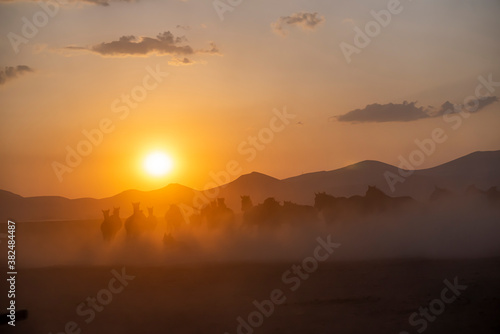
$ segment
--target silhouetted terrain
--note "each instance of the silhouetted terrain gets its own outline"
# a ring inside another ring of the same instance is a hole
[[[402,183],[397,183],[393,193],[389,187],[384,175],[387,171],[399,176],[397,167],[375,161],[364,161],[336,170],[304,174],[282,180],[273,179],[258,173],[252,173],[241,177],[221,189],[220,197],[225,197],[233,207],[232,200],[242,194],[250,195],[255,201],[262,201],[268,197],[312,205],[314,197],[310,195],[319,192],[325,192],[335,196],[344,196],[363,195],[368,186],[375,186],[387,194],[393,196],[409,196],[422,201],[427,200],[436,186],[459,192],[464,190],[472,184],[482,189],[487,189],[493,186],[500,187],[500,151],[492,151],[488,152],[476,152],[436,167],[421,170],[417,170]]]
[[[382,191],[377,184],[388,166],[375,162],[364,162],[335,171],[309,174],[283,180],[256,173],[245,175],[219,189],[217,197],[186,216],[180,208],[189,207],[198,192],[175,184],[152,192],[127,191],[111,198],[70,200],[60,197],[25,198],[6,192],[1,193],[6,211],[30,218],[53,217],[58,221],[18,221],[16,225],[17,259],[19,266],[17,305],[29,311],[29,317],[5,332],[59,333],[72,320],[86,333],[251,333],[241,329],[241,318],[248,322],[257,302],[270,298],[270,292],[280,288],[286,297],[282,304],[274,305],[273,313],[255,328],[255,333],[399,333],[406,330],[411,333],[426,327],[426,333],[498,333],[499,279],[500,192],[497,188],[499,151],[473,154],[436,168],[415,172],[424,200]],[[447,283],[452,281],[464,287],[433,321],[411,321],[421,309],[441,298]],[[103,310],[93,313],[84,303],[97,293],[99,299],[120,270],[130,277],[122,292],[114,294]],[[64,216],[100,218],[69,221],[62,220]],[[0,286],[6,290],[6,280]]]
[[[255,203],[261,202],[272,196],[278,201],[288,201],[300,204],[314,205],[314,193],[324,192],[334,196],[344,196],[363,195],[368,186],[375,186],[392,197],[408,196],[421,201],[428,201],[436,186],[456,192],[463,192],[472,185],[484,190],[500,186],[500,151],[491,151],[487,152],[476,152],[433,168],[417,170],[402,183],[397,183],[393,193],[386,180],[385,173],[389,172],[398,175],[398,167],[374,161],[365,161],[336,170],[305,174],[281,180],[256,172],[244,175],[212,191],[218,193],[217,197],[225,198],[227,207],[240,209],[240,196],[249,195]],[[147,206],[154,206],[158,214],[163,215],[171,204],[183,203],[193,207],[193,198],[199,191],[176,184],[171,184],[161,189],[147,192],[129,190],[108,198],[98,199],[87,198],[75,199],[47,196],[25,198],[7,191],[0,191],[0,208],[2,219],[31,220],[62,220],[99,219],[101,210],[121,206],[123,214],[131,214],[130,203],[141,202]]]

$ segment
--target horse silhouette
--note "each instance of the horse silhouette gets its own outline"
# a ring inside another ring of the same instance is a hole
[[[247,224],[252,224],[254,223],[256,219],[254,218],[255,214],[254,206],[250,196],[246,195],[242,195],[244,196],[240,196],[241,200],[241,210],[243,213],[243,222]]]
[[[272,197],[265,199],[263,203],[253,206],[249,196],[241,196],[241,206],[243,213],[243,222],[246,224],[263,226],[264,227],[274,227],[283,224],[293,224],[312,223],[318,221],[317,213],[314,207],[306,205],[301,205],[286,201],[281,205],[276,199]]]
[[[219,198],[213,201],[207,206],[201,210],[202,217],[205,217],[207,224],[208,228],[223,227],[227,227],[232,225],[235,221],[234,213],[225,203],[225,198]]]
[[[133,214],[125,220],[125,229],[127,233],[127,237],[132,238],[136,238],[140,236],[145,232],[146,228],[145,229],[146,221],[146,217],[140,208],[140,203],[133,203]]]
[[[430,203],[431,202],[437,202],[441,201],[448,200],[455,195],[454,193],[447,189],[438,187],[439,186],[435,186],[435,187],[429,198]]]
[[[387,195],[375,186],[369,186],[364,196],[357,195],[348,198],[344,197],[337,197],[324,193],[316,193],[314,206],[324,221],[330,223],[338,221],[354,219],[369,215],[382,213],[387,211],[400,210],[416,203],[414,199],[410,197],[392,197]]]
[[[263,203],[257,205],[252,209],[252,213],[250,215],[250,223],[259,225],[269,227],[277,226],[281,224],[281,207],[279,202],[273,197],[268,197],[270,198],[265,199]]]
[[[103,237],[104,241],[109,242],[113,240],[123,225],[119,216],[119,208],[114,208],[112,216],[109,214],[110,210],[102,210],[104,219],[101,225],[101,230]]]
[[[122,227],[122,221],[120,217],[120,212],[119,214],[120,207],[114,207],[113,209],[113,213],[111,216],[112,223],[113,229],[113,237],[116,236],[116,235]]]
[[[175,234],[185,223],[185,219],[183,214],[179,206],[175,204],[171,204],[169,208],[165,214],[166,230],[168,234]]]
[[[189,218],[189,222],[192,227],[199,227],[205,224],[208,228],[224,227],[228,227],[233,226],[236,221],[234,212],[226,204],[224,198],[219,198],[200,208],[202,209],[193,208],[195,212]]]
[[[479,199],[483,201],[487,201],[491,206],[498,208],[500,208],[500,191],[498,191],[497,187],[493,186],[488,189],[484,191],[478,188],[474,185],[471,185],[466,189],[465,194],[468,198],[475,198]]]
[[[113,223],[112,219],[109,214],[110,210],[102,210],[103,215],[104,219],[100,226],[104,241],[109,242],[113,239],[114,235],[113,230]]]
[[[500,191],[496,188],[498,187],[494,186],[490,188],[485,192],[487,197],[487,198],[492,206],[497,207],[495,208],[500,208]]]
[[[253,208],[253,204],[251,199],[250,196],[246,195],[242,196],[240,196],[241,198],[241,210],[242,212],[246,212],[252,209]]]
[[[156,216],[154,216],[153,211],[153,207],[148,207],[148,215],[146,219],[145,225],[145,229],[148,231],[153,231],[156,227],[158,223],[158,220]]]
[[[284,201],[282,212],[283,210],[282,218],[284,221],[293,224],[300,224],[302,223],[309,224],[318,222],[318,217],[317,212],[314,207],[307,205],[302,205],[298,204],[288,201]]]
[[[364,198],[363,197],[364,211],[365,214],[369,214],[383,212],[391,210],[397,210],[401,208],[405,208],[406,206],[415,203],[414,199],[408,196],[394,197],[389,196],[375,186],[369,186]]]

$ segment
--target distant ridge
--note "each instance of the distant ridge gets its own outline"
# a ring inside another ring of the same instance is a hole
[[[471,171],[479,169],[488,173],[492,173],[496,167],[497,171],[500,164],[500,151],[477,151],[470,154],[437,166],[420,170],[419,173],[424,174],[439,174],[462,173],[464,169]]]
[[[231,187],[240,188],[240,187],[248,189],[255,188],[267,188],[274,187],[279,185],[281,181],[278,179],[255,171],[248,174],[241,175],[233,181],[221,187]]]
[[[478,151],[435,167],[415,171],[402,182],[395,185],[395,192],[391,191],[385,177],[386,171],[398,175],[398,168],[382,162],[367,160],[331,171],[322,171],[304,174],[280,180],[271,176],[257,172],[246,174],[222,186],[210,190],[211,193],[217,193],[217,197],[225,197],[227,204],[237,212],[240,212],[240,195],[250,195],[254,203],[262,202],[265,198],[274,197],[280,201],[286,200],[304,204],[312,204],[315,192],[324,192],[337,196],[363,195],[369,185],[377,187],[390,196],[409,196],[422,201],[427,200],[436,186],[454,191],[463,191],[472,184],[481,189],[485,189],[495,186],[500,187],[500,151]],[[4,221],[8,218],[20,220],[83,219],[98,219],[101,215],[101,210],[120,205],[124,216],[129,213],[132,202],[141,202],[144,210],[148,206],[154,206],[157,213],[162,216],[170,204],[177,203],[193,204],[193,197],[200,192],[179,184],[170,184],[162,188],[151,191],[127,190],[114,196],[100,199],[87,198],[69,199],[63,197],[51,196],[23,197],[8,191],[0,190],[0,207],[1,217]]]

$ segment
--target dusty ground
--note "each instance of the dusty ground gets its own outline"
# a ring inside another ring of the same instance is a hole
[[[15,328],[1,328],[4,333],[64,333],[64,326],[71,321],[77,323],[82,333],[237,333],[237,317],[247,318],[256,309],[252,302],[269,299],[272,290],[281,289],[286,299],[285,304],[275,306],[275,312],[263,321],[259,328],[252,329],[254,333],[397,333],[404,331],[416,334],[422,325],[411,326],[408,318],[421,307],[429,307],[430,302],[441,295],[446,279],[452,282],[457,276],[459,284],[468,286],[455,301],[446,305],[443,313],[427,324],[426,333],[500,333],[500,259],[482,260],[436,261],[415,260],[321,263],[318,269],[294,291],[280,277],[293,264],[225,264],[158,267],[125,267],[126,274],[135,276],[121,292],[113,295],[110,303],[87,324],[88,314],[81,316],[76,313],[78,305],[108,286],[114,268],[121,272],[121,266],[105,267],[59,267],[23,269],[19,271],[17,289],[17,306],[29,309],[29,319],[18,323]]]

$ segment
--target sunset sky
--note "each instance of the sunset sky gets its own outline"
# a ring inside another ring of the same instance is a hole
[[[309,172],[334,169],[363,160],[377,160],[398,166],[400,156],[406,157],[417,148],[415,141],[430,138],[434,129],[441,128],[448,137],[418,168],[431,167],[475,151],[500,150],[500,104],[495,97],[500,95],[500,2],[496,0],[408,0],[400,2],[397,14],[371,38],[370,43],[346,59],[340,43],[355,46],[356,27],[365,32],[365,24],[375,20],[371,11],[388,11],[389,0],[325,1],[311,0],[243,1],[234,7],[222,1],[205,0],[68,1],[59,7],[49,6],[46,13],[37,1],[0,0],[0,115],[1,147],[0,188],[25,196],[58,195],[69,197],[106,197],[129,189],[152,190],[175,182],[200,189],[211,180],[210,173],[225,170],[230,161],[238,162],[238,176],[255,170],[281,179]],[[67,146],[75,150],[86,138],[83,132],[102,127],[108,131],[70,171],[57,175],[53,164],[67,165]],[[162,178],[148,175],[141,164],[151,151],[167,152],[173,160],[173,171]],[[447,107],[460,109],[468,97],[475,95],[479,83],[488,79],[498,84],[478,89],[486,96],[469,116],[443,115]],[[259,149],[253,149],[249,136],[258,137],[260,132],[267,143],[258,142]]]

